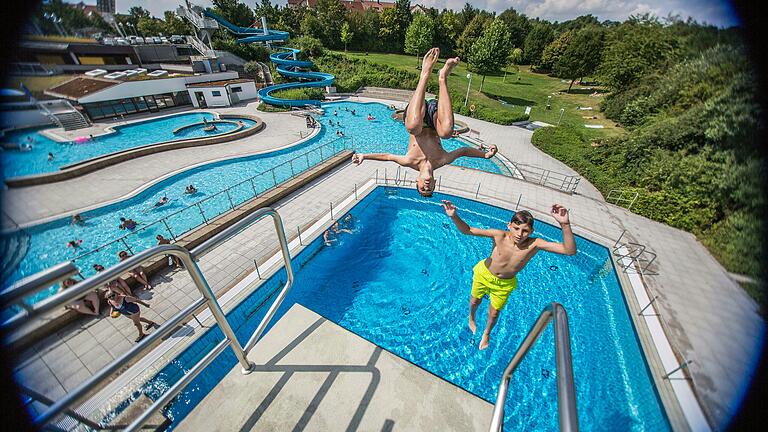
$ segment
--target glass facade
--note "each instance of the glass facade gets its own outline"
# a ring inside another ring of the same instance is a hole
[[[92,120],[115,117],[144,112],[155,112],[167,108],[192,104],[191,100],[187,91],[177,92],[121,99],[94,103],[86,103],[82,105],[91,119]]]

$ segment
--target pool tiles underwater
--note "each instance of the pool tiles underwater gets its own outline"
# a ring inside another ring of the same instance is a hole
[[[344,140],[348,143],[354,139],[355,148],[362,152],[405,152],[408,136],[403,124],[390,118],[391,111],[382,104],[344,103],[326,107],[326,114],[317,118],[324,126],[318,135],[303,143],[286,149],[255,156],[239,158],[206,165],[177,174],[124,201],[83,213],[87,223],[83,226],[72,226],[67,217],[26,229],[31,234],[28,252],[7,279],[2,282],[3,288],[20,279],[89,251],[123,236],[127,232],[117,229],[120,217],[132,218],[146,226],[181,209],[301,154],[339,139],[327,123],[328,118],[341,122],[347,136]],[[109,267],[117,262],[116,254],[123,246],[115,244],[76,262],[83,275],[88,276],[94,273],[92,266],[95,262]],[[177,234],[203,224],[204,220],[196,208],[190,208],[171,218],[168,223]],[[156,245],[155,236],[161,234],[170,239],[170,234],[158,223],[154,228],[140,232],[126,240],[135,252]],[[462,158],[461,162],[478,169],[500,173],[500,167],[491,160]],[[221,195],[216,199],[207,201],[203,207],[208,214],[218,214],[230,207],[225,195]],[[248,183],[232,190],[233,200],[238,204],[252,191]],[[272,176],[258,176],[255,187],[260,193],[272,185]],[[277,182],[285,181],[291,174],[290,166],[277,170]],[[55,287],[29,298],[28,302],[33,303],[54,293]],[[449,151],[464,145],[460,140],[444,140],[444,147]],[[65,247],[68,241],[81,238],[83,242],[77,252]],[[187,184],[194,184],[200,193],[191,195],[181,193]],[[157,208],[152,205],[165,195],[171,199],[170,203]],[[310,166],[319,163],[319,156],[316,152],[309,156]],[[308,167],[302,159],[295,166],[297,173]],[[368,111],[377,118],[373,121],[366,121]],[[343,111],[344,107],[358,110],[354,117],[350,111]],[[333,116],[333,109],[338,110],[338,116]]]
[[[319,237],[293,260],[296,282],[272,321],[273,325],[295,303],[301,304],[345,328],[493,404],[502,372],[544,306],[553,300],[563,304],[569,315],[574,373],[580,428],[586,431],[662,431],[671,429],[654,387],[606,248],[577,236],[578,254],[570,257],[540,252],[519,275],[519,289],[514,291],[493,332],[489,349],[478,351],[479,337],[471,334],[467,327],[468,300],[474,263],[490,254],[491,240],[460,235],[438,205],[440,199],[453,199],[461,215],[471,226],[503,228],[514,212],[439,193],[431,202],[421,199],[415,191],[379,187],[349,211],[357,218],[352,234],[343,234],[339,242],[327,248]],[[556,430],[558,423],[553,331],[550,325],[513,375],[505,411],[505,430]],[[248,339],[283,285],[286,275],[283,268],[227,315],[240,341]],[[165,409],[175,427],[236,364],[235,356],[228,349]],[[197,340],[139,390],[154,400],[223,338],[215,327]],[[561,230],[537,220],[535,235],[551,241],[562,241]],[[478,328],[485,328],[487,304],[485,299],[478,312]]]
[[[62,143],[54,141],[39,133],[40,129],[28,129],[8,133],[1,141],[16,144],[26,144],[31,137],[33,147],[32,151],[2,151],[2,174],[4,178],[38,174],[57,171],[61,167],[103,155],[149,144],[193,138],[218,135],[233,131],[238,125],[231,123],[217,123],[216,131],[204,131],[202,126],[187,128],[174,135],[173,131],[179,127],[202,122],[204,118],[209,121],[214,120],[214,114],[205,112],[195,112],[156,118],[114,127],[115,132],[90,139],[81,143],[72,142]],[[241,119],[229,119],[234,121],[241,120],[248,128],[256,124],[253,120],[243,118]],[[54,153],[54,160],[48,161],[48,152]]]

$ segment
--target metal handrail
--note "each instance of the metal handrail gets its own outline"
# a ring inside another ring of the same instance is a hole
[[[0,293],[0,304],[4,306],[20,303],[23,299],[78,273],[78,270],[72,261],[64,262],[32,275],[18,281],[12,285],[7,289]]]
[[[499,387],[489,432],[498,432],[502,430],[504,409],[509,383],[513,373],[528,352],[550,322],[554,319],[556,366],[557,370],[558,412],[560,430],[578,432],[578,420],[570,343],[570,336],[567,313],[561,303],[553,302],[546,306],[518,348],[503,374]]]
[[[177,256],[183,263],[202,296],[171,318],[133,347],[90,377],[53,404],[45,411],[34,419],[34,425],[41,426],[51,421],[99,384],[157,341],[172,332],[190,316],[203,306],[208,306],[225,338],[216,346],[170,389],[127,427],[126,431],[136,431],[148,420],[150,416],[183,390],[207,365],[229,346],[243,368],[243,373],[248,373],[255,367],[247,358],[247,354],[261,335],[293,284],[293,274],[290,255],[281,217],[272,207],[266,207],[258,210],[206,241],[191,252],[177,245],[170,244],[157,246],[140,252],[117,264],[98,273],[66,290],[33,305],[29,309],[0,324],[0,329],[9,331],[17,328],[49,311],[68,303],[113,280],[132,268],[163,255]],[[246,350],[241,346],[222,309],[196,262],[200,257],[255,222],[266,216],[273,217],[288,277],[286,284],[260,325],[250,338]],[[56,272],[46,271],[33,279],[39,282],[37,290],[46,288]],[[17,290],[33,291],[28,284],[11,291],[8,295],[14,298],[20,295]],[[65,265],[61,265],[61,269],[70,269]]]

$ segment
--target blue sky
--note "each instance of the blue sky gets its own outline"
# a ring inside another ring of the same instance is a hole
[[[727,27],[739,24],[739,20],[729,1],[707,0],[653,0],[635,1],[613,0],[474,0],[469,3],[478,8],[499,12],[511,7],[531,18],[536,17],[550,21],[565,21],[581,15],[591,14],[602,20],[624,21],[629,16],[648,12],[660,17],[671,15],[677,15],[684,19],[690,17],[701,23],[705,23],[722,27]],[[164,10],[174,10],[184,0],[116,0],[117,12],[126,12],[131,6],[140,6],[150,11],[153,15],[161,17]],[[447,8],[459,11],[467,1],[463,0],[421,0],[411,1],[412,5],[419,4],[440,9]],[[203,6],[211,6],[211,0],[191,0],[196,4]],[[285,5],[287,0],[272,0],[272,4]],[[246,4],[253,6],[257,4],[257,0],[245,0]],[[96,0],[83,0],[87,4],[96,4]],[[64,0],[75,4],[81,0]]]

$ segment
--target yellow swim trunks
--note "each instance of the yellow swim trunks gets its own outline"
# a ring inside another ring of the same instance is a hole
[[[516,276],[510,279],[502,279],[497,277],[489,271],[485,264],[485,259],[481,259],[473,268],[473,278],[471,295],[476,298],[481,299],[485,294],[489,294],[491,305],[497,310],[501,310],[506,304],[509,294],[517,288],[517,281]]]

